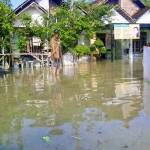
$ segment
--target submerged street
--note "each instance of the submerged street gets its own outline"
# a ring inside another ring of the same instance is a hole
[[[150,90],[150,83],[149,83],[143,79],[143,73],[142,58],[135,58],[133,64],[127,59],[119,60],[113,62],[107,61],[83,64],[76,66],[64,67],[60,77],[54,78],[52,77],[50,68],[31,70],[33,69],[28,69],[21,71],[15,71],[14,73],[5,75],[0,77],[0,150],[122,150],[126,149],[131,150],[149,150],[150,144],[149,140],[150,138]]]

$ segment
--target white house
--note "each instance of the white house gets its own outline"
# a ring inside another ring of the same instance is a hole
[[[25,0],[22,4],[17,7],[14,11],[16,14],[16,22],[15,20],[14,25],[16,28],[20,28],[24,27],[23,23],[21,22],[20,17],[23,14],[29,14],[31,16],[32,20],[33,23],[37,23],[42,25],[43,21],[43,16],[44,14],[48,14],[49,10],[51,10],[58,5],[59,5],[63,2],[60,0],[50,0],[52,1],[48,0]],[[35,46],[37,50],[38,49],[40,48],[40,41],[38,38],[33,37],[32,42],[32,43],[30,42],[26,45],[30,45],[28,46],[27,47],[28,51],[30,51],[30,47],[33,47],[33,50]],[[14,46],[17,40],[17,36],[14,41]],[[44,46],[48,48],[48,46],[46,45]],[[16,47],[15,45],[14,48]],[[37,43],[38,41],[39,43]]]
[[[140,0],[104,0],[98,0],[95,2],[102,4],[102,3],[110,5],[117,5],[113,11],[113,14],[111,18],[112,26],[114,25],[112,24],[136,24],[136,23],[140,25],[140,39],[134,40],[115,40],[113,46],[114,44],[115,49],[121,49],[122,51],[119,50],[119,54],[121,56],[122,54],[129,53],[129,50],[132,50],[134,54],[135,53],[141,53],[144,45],[146,45],[149,41],[150,43],[150,9],[145,6]],[[104,39],[102,40],[106,42],[104,43],[108,43],[108,32],[107,35],[102,34],[98,35]],[[110,32],[109,33],[110,35]]]
[[[56,6],[61,4],[63,2],[60,0],[50,0],[52,1],[48,0],[27,0],[25,1],[14,10],[14,11],[16,14],[17,18],[15,24],[16,27],[19,27],[21,25],[18,19],[20,15],[26,13],[30,14],[34,22],[35,20],[38,21],[40,24],[42,20],[42,15],[52,9]]]

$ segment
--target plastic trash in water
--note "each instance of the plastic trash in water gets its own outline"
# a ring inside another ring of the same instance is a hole
[[[45,142],[49,143],[53,142],[51,141],[49,136],[43,136],[42,138]]]
[[[71,137],[77,140],[81,140],[81,138],[79,137],[73,136]]]

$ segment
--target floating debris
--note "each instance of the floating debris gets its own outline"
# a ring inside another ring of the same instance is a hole
[[[49,143],[53,142],[51,141],[49,136],[43,136],[42,138],[45,142]]]
[[[27,104],[48,104],[48,100],[27,100],[27,102],[26,100]]]
[[[98,134],[102,134],[101,130],[100,132],[99,130]]]
[[[128,148],[128,145],[125,145],[122,147],[127,148]]]
[[[72,136],[72,138],[79,140],[81,140],[81,138],[80,137]]]

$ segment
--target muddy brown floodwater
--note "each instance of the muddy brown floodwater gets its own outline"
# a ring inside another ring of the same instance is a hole
[[[0,77],[0,150],[122,150],[126,149],[131,150],[150,150],[150,83],[149,83],[143,79],[143,75],[142,58],[135,58],[133,64],[130,64],[128,60],[119,60],[112,63],[109,61],[104,61],[97,63],[82,64],[74,67],[64,67],[64,68],[59,78],[53,78],[49,68],[41,69],[26,69],[22,71],[15,71],[14,73],[5,75]]]

